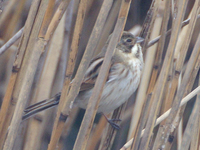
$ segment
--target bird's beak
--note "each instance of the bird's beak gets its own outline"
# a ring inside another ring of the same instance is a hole
[[[136,37],[136,43],[140,43],[144,41],[144,38],[140,37]]]

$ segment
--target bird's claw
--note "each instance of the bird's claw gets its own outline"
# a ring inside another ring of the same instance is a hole
[[[115,121],[121,121],[121,119],[108,119],[108,122],[114,129],[119,130],[121,127],[114,122]]]

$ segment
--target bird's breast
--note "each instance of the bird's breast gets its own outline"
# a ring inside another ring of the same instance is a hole
[[[98,112],[108,113],[112,111],[117,108],[129,99],[129,98],[136,90],[139,84],[140,80],[141,73],[139,64],[134,64],[133,63],[132,68],[124,66],[123,64],[115,64],[111,69],[110,76],[107,82],[105,83],[100,102],[99,103]],[[77,97],[79,98],[78,106],[82,108],[86,109],[88,102],[89,99],[92,93],[93,89],[92,89]]]
[[[120,70],[119,68],[117,75],[118,73],[118,75],[115,80],[110,81],[112,82],[107,82],[104,87],[104,91],[103,89],[101,100],[99,104],[99,108],[98,111],[101,112],[108,113],[112,111],[121,105],[128,100],[131,95],[135,92],[138,87],[140,80],[141,73],[139,65],[133,65],[132,71],[130,68],[125,67],[122,69]]]

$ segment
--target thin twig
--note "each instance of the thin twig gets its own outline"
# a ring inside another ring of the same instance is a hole
[[[153,45],[158,42],[161,36],[159,36],[149,42],[147,47],[151,47]],[[191,19],[192,18],[190,18],[186,20],[182,22],[181,28],[182,27],[183,27],[189,24],[189,23]],[[171,31],[171,29],[166,32],[166,36],[172,35],[171,34],[172,29]],[[198,20],[200,17],[200,13],[197,17]]]
[[[143,111],[148,111],[149,108],[151,103],[147,104],[149,105],[144,107],[146,107],[146,109],[141,109],[144,108],[143,105],[148,105],[144,103],[148,102],[146,100],[146,94],[147,92],[148,86],[153,88],[155,86],[151,84],[149,85],[149,81],[151,83],[151,81],[150,81],[152,69],[154,70],[155,69],[154,65],[153,65],[157,58],[155,58],[155,56],[156,52],[160,52],[163,50],[160,48],[156,48],[161,44],[157,44],[148,49],[146,53],[145,64],[149,64],[144,66],[142,77],[138,91],[134,108],[132,115],[131,126],[129,130],[129,137],[127,138],[134,138],[135,134],[136,128],[141,128],[136,126],[142,126],[138,122],[140,118],[141,113],[145,112]],[[165,33],[166,30],[163,29],[163,25],[162,25],[164,21],[161,16],[168,14],[162,10],[159,9],[158,17],[156,18],[152,33],[157,35],[151,35],[151,39],[159,35],[160,33],[160,31]],[[165,5],[165,3],[166,2],[161,2],[164,3],[163,5]],[[162,35],[164,34],[162,33],[161,33]],[[149,93],[147,94],[148,96],[149,94]],[[160,5],[159,7],[161,7]],[[163,20],[163,22],[161,21]],[[157,50],[158,49],[160,50]]]
[[[162,138],[164,140],[160,140],[159,144],[160,146],[158,147],[160,147],[166,144],[168,138],[171,132],[173,132],[173,131],[171,127],[174,127],[173,123],[176,115],[178,111],[179,106],[184,93],[188,82],[190,78],[192,72],[192,68],[193,68],[196,62],[200,52],[200,33],[199,36],[192,53],[189,61],[184,75],[183,80],[181,84],[179,90],[178,88],[177,94],[173,103],[172,108],[172,109],[168,118],[166,121],[165,126],[165,128],[161,131],[159,132],[162,132]]]
[[[200,86],[199,86],[191,92],[185,97],[181,100],[180,108],[184,105],[189,101],[192,100],[193,97],[197,95],[200,91]],[[155,127],[159,124],[165,119],[169,116],[171,109],[171,108],[168,110],[158,118],[156,120],[155,124],[154,128]],[[121,150],[125,150],[129,147],[130,147],[133,141],[133,138],[129,140],[121,149]],[[143,136],[145,130],[146,129],[142,130],[142,132],[141,136]]]
[[[146,38],[147,35],[150,27],[150,25],[153,15],[155,7],[155,0],[152,0],[151,5],[148,11],[143,24],[141,31],[139,36],[145,38]]]
[[[8,41],[0,48],[0,56],[2,54],[11,46],[20,38],[23,32],[24,27],[22,28]]]
[[[177,1],[179,2],[178,9],[179,7],[177,14],[174,14],[177,16],[172,19],[174,19],[172,31],[173,31],[172,34],[168,48],[166,54],[161,72],[158,78],[156,87],[155,88],[152,97],[152,101],[153,101],[152,105],[147,122],[146,129],[143,138],[142,137],[141,144],[139,150],[142,150],[147,149],[150,139],[151,138],[154,125],[156,118],[157,113],[158,115],[158,111],[160,106],[161,100],[164,90],[164,86],[167,80],[167,76],[170,68],[172,57],[173,59],[174,50],[179,32],[181,28],[181,23],[183,19],[184,14],[187,4],[187,0],[183,0],[181,1]]]
[[[4,53],[4,51],[5,51],[15,42],[21,37],[23,30],[24,27],[18,31],[11,39],[0,48],[0,55]],[[151,47],[153,45],[158,42],[161,36],[159,36],[149,42],[147,47]],[[189,24],[190,20],[190,18],[182,22],[182,27],[183,27]],[[169,36],[171,33],[171,29],[167,31],[166,35]],[[198,20],[200,17],[200,13],[197,17]],[[8,43],[9,42],[11,43]]]
[[[150,10],[148,11],[147,16],[145,20],[147,20],[143,26],[146,26],[142,28],[144,28],[144,31],[143,36],[141,32],[141,37],[144,37],[145,39],[145,40],[142,47],[143,49],[144,58],[146,56],[146,52],[148,44],[152,30],[154,23],[158,13],[158,9],[160,4],[160,1],[158,0],[153,0],[151,6]]]
[[[180,53],[181,57],[177,60],[175,72],[176,72],[172,82],[171,91],[168,98],[171,100],[173,100],[174,96],[178,83],[183,65],[187,51],[188,51],[189,44],[192,37],[193,31],[197,20],[197,16],[199,11],[198,6],[198,1],[196,1],[194,5],[193,11],[191,17],[192,15],[188,28],[186,35],[188,35],[184,38],[183,45],[181,47]],[[156,141],[154,145],[157,150],[158,148],[158,144],[159,146],[158,142],[163,134],[162,130],[161,128],[163,127],[161,126],[158,133],[157,134]],[[167,145],[167,147],[171,145],[172,141],[171,143]],[[175,129],[178,125],[178,124],[174,126],[176,126]],[[181,118],[180,119],[176,119],[176,120],[180,120]],[[193,67],[191,66],[190,66],[191,68]],[[181,85],[180,88],[182,88]],[[170,104],[169,104],[170,106],[172,105]],[[155,146],[157,143],[157,146]],[[168,101],[167,99],[166,101]],[[162,126],[163,124],[164,124],[163,122]]]

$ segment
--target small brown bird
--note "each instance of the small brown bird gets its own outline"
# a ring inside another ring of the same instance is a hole
[[[142,50],[140,44],[144,39],[140,37],[136,37],[130,33],[124,31],[112,57],[110,70],[102,93],[100,102],[99,103],[98,112],[104,113],[108,113],[119,107],[121,105],[128,100],[131,95],[135,92],[138,87],[140,80],[143,68],[144,63],[143,62],[143,57]],[[93,91],[94,85],[98,75],[101,66],[103,62],[107,46],[109,42],[110,38],[109,38],[101,53],[94,58],[91,62],[87,70],[83,81],[81,85],[79,93],[75,100],[75,104],[81,108],[86,109],[90,97]],[[28,107],[24,112],[23,120],[43,110],[47,109],[56,105],[58,105],[60,98],[60,92],[50,99],[45,100]],[[114,123],[108,122],[112,125]]]

